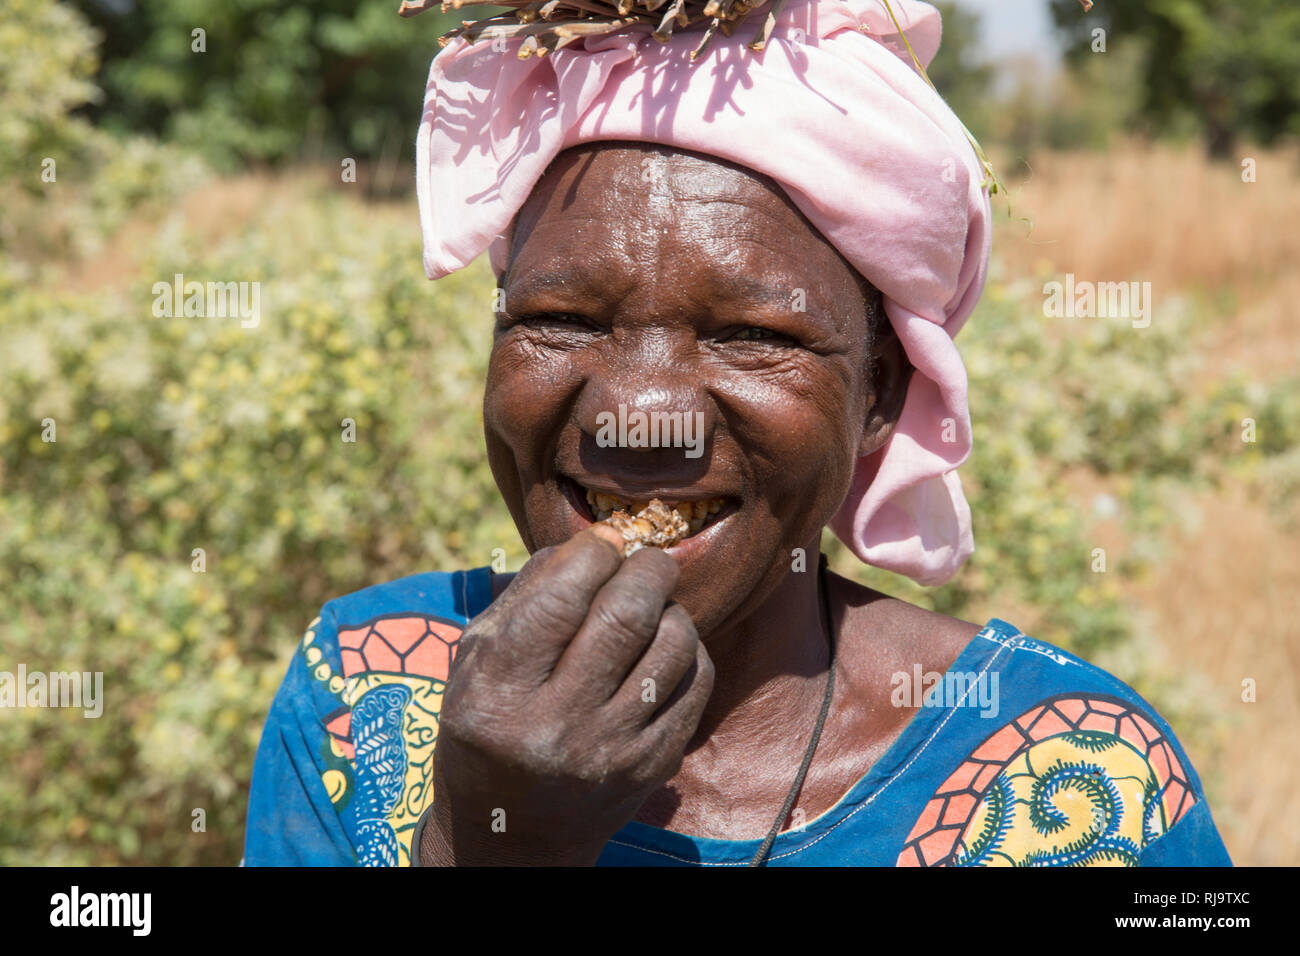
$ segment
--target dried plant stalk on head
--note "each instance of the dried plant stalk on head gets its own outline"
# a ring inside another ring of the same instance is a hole
[[[694,61],[719,29],[727,35],[756,8],[765,5],[759,0],[558,0],[403,0],[398,14],[409,18],[437,5],[444,11],[474,6],[510,7],[511,12],[466,22],[438,38],[443,46],[453,37],[462,36],[471,42],[482,38],[495,39],[525,38],[517,54],[523,59],[535,54],[542,56],[585,37],[610,34],[638,24],[649,25],[656,40],[667,43],[674,30],[707,23],[702,39],[690,56]],[[751,49],[762,50],[786,0],[774,1],[750,44]]]

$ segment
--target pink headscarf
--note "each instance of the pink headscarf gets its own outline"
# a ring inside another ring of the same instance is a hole
[[[688,54],[699,42],[699,29],[684,31],[662,45],[642,29],[578,41],[543,58],[517,59],[519,41],[453,40],[432,62],[417,143],[417,189],[427,275],[435,280],[467,265],[487,249],[497,271],[505,264],[512,220],[554,157],[565,149],[590,140],[651,141],[713,155],[771,176],[822,234],[884,297],[885,310],[915,369],[898,424],[886,446],[858,461],[849,494],[830,527],[862,561],[935,585],[949,579],[973,551],[970,512],[955,470],[969,455],[971,440],[965,369],[952,340],[982,294],[991,244],[991,210],[981,165],[956,115],[918,74],[881,0],[789,0],[761,54],[745,46],[767,11],[756,10],[729,38],[719,33],[694,64]],[[939,48],[942,21],[933,6],[916,0],[892,0],[891,5],[917,57],[927,65]]]

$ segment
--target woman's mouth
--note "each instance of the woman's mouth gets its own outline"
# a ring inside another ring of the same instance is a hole
[[[654,498],[658,498],[666,507],[680,516],[688,530],[683,537],[688,538],[730,515],[736,508],[735,502],[723,496],[695,499],[674,498],[668,495],[660,494],[639,498],[627,497],[616,494],[589,489],[570,478],[573,488],[586,503],[589,519],[594,522],[604,521],[620,511],[634,517],[640,514]]]
[[[713,498],[699,501],[675,501],[660,499],[667,508],[676,512],[686,523],[689,528],[688,536],[701,530],[712,516],[720,512],[725,505],[725,498]],[[638,514],[647,507],[651,499],[641,500],[626,500],[614,495],[586,490],[586,499],[596,521],[606,520],[616,511],[624,511],[634,516]]]

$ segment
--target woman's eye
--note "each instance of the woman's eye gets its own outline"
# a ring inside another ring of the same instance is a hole
[[[524,324],[573,324],[581,322],[580,318],[570,313],[535,313],[522,316],[519,321]]]
[[[522,315],[517,319],[516,324],[532,328],[546,328],[593,329],[593,323],[584,316],[572,313],[564,313],[553,312],[549,313],[534,313]]]
[[[729,337],[734,341],[752,341],[792,342],[791,337],[763,327],[744,327]]]

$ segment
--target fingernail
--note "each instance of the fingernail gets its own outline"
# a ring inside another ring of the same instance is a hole
[[[598,523],[591,526],[591,532],[611,544],[621,555],[624,543],[621,533],[606,524]]]

